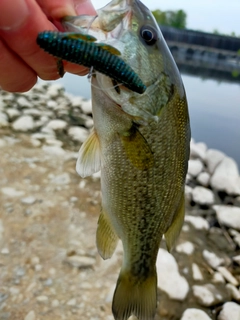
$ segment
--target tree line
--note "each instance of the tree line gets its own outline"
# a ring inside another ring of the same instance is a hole
[[[158,24],[167,26],[174,27],[180,29],[185,29],[186,27],[187,14],[186,14],[184,10],[170,11],[162,11],[158,9],[153,11],[152,12]]]

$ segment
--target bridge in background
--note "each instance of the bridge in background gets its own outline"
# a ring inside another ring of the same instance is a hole
[[[226,36],[198,31],[188,30],[182,30],[170,27],[160,26],[161,30],[166,41],[181,72],[196,74],[197,73],[210,77],[236,82],[240,82],[240,39],[236,37]]]

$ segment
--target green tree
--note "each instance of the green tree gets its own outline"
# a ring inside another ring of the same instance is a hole
[[[156,20],[159,24],[174,27],[179,29],[183,29],[186,28],[186,21],[187,17],[186,13],[182,10],[174,11],[168,11],[154,10],[152,12]]]

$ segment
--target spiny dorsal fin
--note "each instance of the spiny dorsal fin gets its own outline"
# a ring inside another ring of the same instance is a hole
[[[104,260],[110,258],[114,252],[116,248],[118,240],[118,237],[115,232],[108,218],[106,213],[102,210],[101,214],[100,214],[98,222],[98,226],[96,235],[96,239],[98,251],[101,256]]]
[[[79,154],[78,159],[76,165],[76,170],[78,174],[82,177],[90,176],[91,175],[99,171],[101,166],[100,149],[99,140],[97,135],[95,131],[93,131],[88,138],[82,145],[79,151]]]
[[[147,141],[146,140],[135,125],[133,125],[131,129],[123,135],[121,136],[124,149],[128,158],[135,167],[141,170],[143,170],[148,169],[154,165],[154,157],[150,147]]]
[[[167,246],[169,253],[174,246],[179,235],[181,231],[184,220],[185,210],[185,201],[184,192],[183,192],[179,205],[179,206],[174,215],[172,223],[165,234],[164,234]]]

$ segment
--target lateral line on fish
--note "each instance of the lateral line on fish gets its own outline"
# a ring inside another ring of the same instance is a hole
[[[93,42],[74,38],[70,38],[63,36],[68,33],[63,33],[55,31],[45,31],[38,34],[37,43],[42,49],[54,56],[76,64],[81,64],[89,68],[93,66],[96,70],[123,84],[127,88],[140,94],[144,93],[147,88],[139,77],[129,65],[122,59],[109,51],[109,45],[102,46]]]

